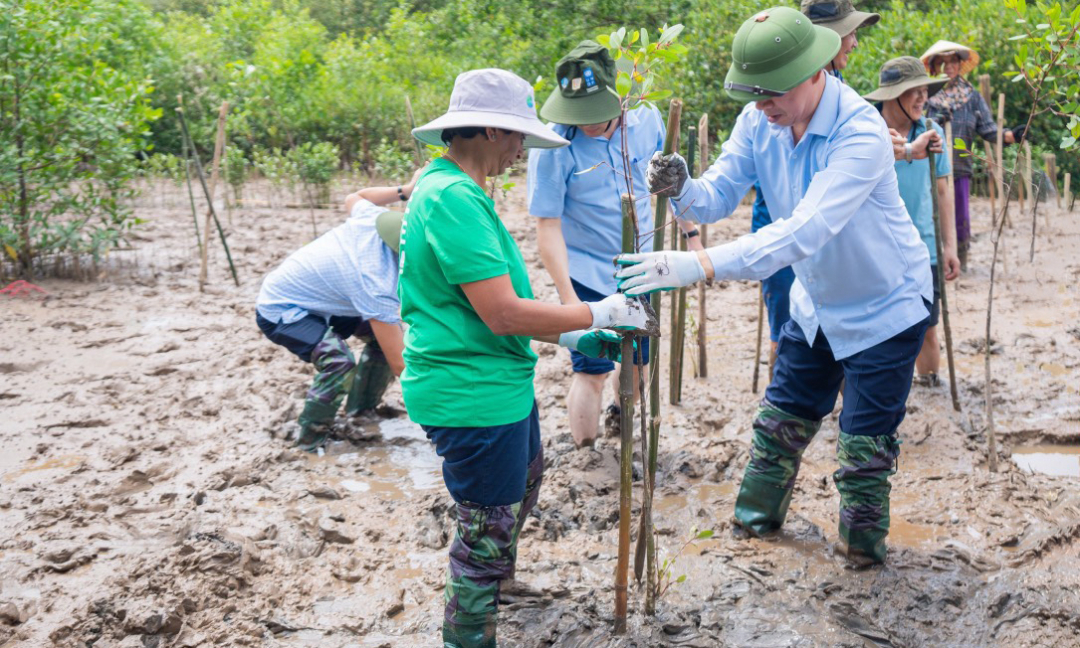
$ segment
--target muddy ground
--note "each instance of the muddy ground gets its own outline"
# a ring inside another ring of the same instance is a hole
[[[293,450],[285,440],[313,371],[263,338],[254,324],[254,302],[262,276],[312,235],[306,210],[253,207],[234,212],[230,240],[242,285],[233,287],[220,249],[211,250],[211,286],[197,291],[198,260],[185,196],[164,188],[165,195],[143,197],[138,214],[149,221],[133,239],[135,251],[113,254],[100,281],[40,280],[47,297],[1,298],[0,403],[3,407],[0,473],[0,646],[436,646],[448,540],[452,529],[437,459],[418,428],[408,422],[395,384],[379,417],[341,427],[355,441],[337,441],[322,458]],[[894,489],[892,551],[887,566],[856,572],[828,550],[836,538],[835,412],[807,453],[785,530],[771,541],[732,539],[729,521],[759,395],[750,392],[757,313],[757,284],[722,281],[708,289],[708,379],[695,379],[688,361],[682,405],[665,405],[656,511],[661,555],[672,556],[695,529],[715,529],[716,535],[678,553],[672,576],[687,575],[664,594],[656,618],[641,617],[642,592],[632,588],[630,636],[610,637],[617,526],[617,445],[605,439],[594,449],[575,450],[568,434],[564,398],[570,375],[567,352],[542,346],[536,384],[548,467],[539,504],[522,535],[517,582],[507,590],[500,629],[503,646],[1080,646],[1080,493],[1078,477],[1025,473],[1009,457],[1055,443],[1059,470],[1080,472],[1080,214],[1053,213],[1040,221],[1034,262],[1029,262],[1030,222],[1010,228],[994,309],[993,368],[1000,471],[987,472],[982,356],[990,256],[988,205],[976,200],[971,270],[950,290],[962,415],[952,412],[947,387],[913,389]],[[555,291],[542,270],[519,186],[498,206],[530,265],[538,299],[555,300]],[[746,207],[711,231],[714,243],[747,231],[750,216]],[[327,209],[316,214],[322,231],[344,216]]]

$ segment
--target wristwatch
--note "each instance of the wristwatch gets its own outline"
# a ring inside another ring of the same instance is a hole
[[[904,150],[905,160],[910,163],[913,161],[913,156],[912,145],[909,141],[904,144]]]
[[[696,237],[700,235],[700,231],[696,228],[689,232],[683,232],[684,239],[690,239]]]
[[[397,194],[400,200],[403,201],[407,201],[408,199],[405,195],[401,186],[397,186],[396,188]]]

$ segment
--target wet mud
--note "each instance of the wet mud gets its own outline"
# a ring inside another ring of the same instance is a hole
[[[135,251],[113,255],[102,282],[40,281],[48,296],[0,301],[0,321],[6,343],[0,355],[0,646],[313,646],[402,647],[437,646],[447,547],[453,528],[437,458],[420,429],[407,420],[396,384],[376,417],[339,423],[340,437],[319,457],[295,451],[287,442],[312,370],[263,338],[254,324],[254,303],[261,277],[310,236],[306,211],[235,211],[229,239],[243,284],[233,288],[220,249],[211,253],[211,286],[197,291],[198,255],[180,195],[170,208],[146,198]],[[618,506],[617,440],[602,438],[594,449],[574,449],[564,411],[571,364],[565,351],[538,345],[537,393],[548,465],[538,507],[523,529],[516,580],[504,587],[499,645],[514,647],[747,646],[759,647],[1080,646],[1080,257],[1080,217],[1060,212],[1040,219],[1035,262],[1028,262],[1030,222],[1010,229],[996,294],[992,356],[1000,471],[987,472],[983,342],[990,256],[988,208],[976,200],[971,270],[950,288],[962,413],[953,413],[947,387],[914,387],[900,432],[903,445],[893,485],[891,551],[887,566],[856,571],[835,555],[838,496],[831,481],[838,429],[834,412],[808,450],[785,528],[773,539],[737,540],[729,522],[747,453],[757,394],[751,393],[757,310],[756,283],[718,282],[709,289],[709,379],[694,379],[690,347],[681,406],[664,404],[655,512],[659,553],[674,560],[672,580],[653,619],[642,616],[642,591],[632,586],[630,634],[611,637]],[[556,300],[540,263],[519,180],[499,209],[523,251],[539,299]],[[714,243],[750,229],[747,210],[710,230]],[[322,210],[318,223],[326,230],[344,215]],[[681,549],[696,529],[716,534]]]

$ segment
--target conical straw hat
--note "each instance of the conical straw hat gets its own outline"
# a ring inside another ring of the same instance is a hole
[[[932,74],[935,72],[931,68],[931,62],[934,57],[949,54],[956,54],[960,57],[961,61],[960,75],[963,76],[975,69],[979,62],[980,58],[977,52],[966,46],[951,41],[939,40],[920,56],[920,59],[928,71]]]

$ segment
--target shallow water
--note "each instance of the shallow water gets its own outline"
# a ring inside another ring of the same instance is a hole
[[[1080,478],[1080,445],[1065,445],[1044,444],[1031,446],[1021,446],[1014,449],[1011,458],[1016,465],[1025,471],[1050,475]]]

